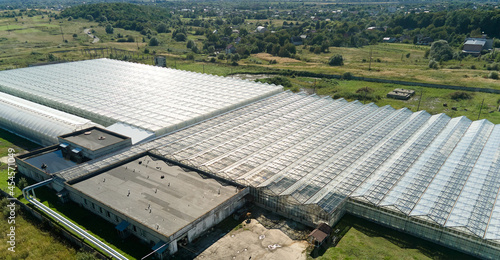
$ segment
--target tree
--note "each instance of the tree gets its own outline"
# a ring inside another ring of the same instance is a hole
[[[240,55],[237,53],[231,56],[231,61],[234,62],[238,62],[240,59]]]
[[[176,41],[185,41],[186,39],[186,35],[183,33],[177,33],[174,38]]]
[[[158,33],[166,33],[168,30],[168,28],[166,24],[162,22],[162,23],[159,24],[156,29]]]
[[[223,33],[225,36],[230,36],[232,33],[232,28],[228,26],[224,28]]]
[[[109,34],[113,34],[114,30],[114,29],[111,24],[107,24],[105,28],[106,33]]]
[[[242,28],[239,30],[240,32],[239,34],[243,37],[247,36],[249,33],[247,29],[246,28]]]
[[[445,61],[449,60],[453,58],[453,50],[449,45],[447,41],[443,40],[439,40],[432,43],[431,48],[429,52],[429,58],[433,59],[437,61]]]
[[[342,56],[343,55],[337,54],[333,56],[330,59],[328,64],[331,66],[343,66],[344,64],[344,60]]]
[[[159,45],[159,41],[158,40],[156,37],[153,37],[150,39],[149,46],[157,46]]]
[[[190,49],[191,48],[195,45],[195,42],[193,40],[189,40],[187,43],[186,47]]]

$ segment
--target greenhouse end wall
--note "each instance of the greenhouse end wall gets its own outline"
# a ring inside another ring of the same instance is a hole
[[[381,208],[368,205],[359,201],[351,200],[346,203],[346,213],[354,215],[371,221],[384,226],[415,236],[477,257],[488,259],[500,259],[500,246],[495,243],[487,241],[471,235],[434,225],[426,221],[413,218]]]

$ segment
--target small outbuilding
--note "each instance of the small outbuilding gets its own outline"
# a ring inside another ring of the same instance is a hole
[[[321,245],[325,242],[326,242],[328,238],[331,234],[332,233],[332,229],[329,225],[325,223],[321,223],[309,234],[308,238],[308,242],[316,247],[322,246]]]
[[[414,90],[400,89],[395,89],[387,94],[387,98],[390,98],[402,100],[407,100],[411,98],[415,93],[415,91]]]

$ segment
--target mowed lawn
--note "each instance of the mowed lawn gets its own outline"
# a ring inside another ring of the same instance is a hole
[[[337,245],[313,251],[308,255],[308,259],[329,260],[355,259],[386,260],[392,259],[396,260],[409,259],[413,259],[417,260],[424,259],[477,259],[471,256],[430,242],[407,234],[396,231],[357,217],[346,214],[334,228],[334,230],[341,230],[338,234],[343,235]]]

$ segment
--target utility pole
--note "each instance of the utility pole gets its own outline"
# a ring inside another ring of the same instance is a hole
[[[63,42],[65,42],[63,32],[61,24],[60,26],[61,34]]]
[[[372,55],[372,46],[370,46],[370,51],[369,66],[369,72],[371,69]]]
[[[482,109],[484,102],[484,98],[483,98],[480,109],[479,114],[477,120],[479,120],[482,110]]]
[[[422,99],[423,93],[423,89],[421,89],[421,95],[420,96],[418,105],[417,110],[418,112],[420,109],[420,104]]]

